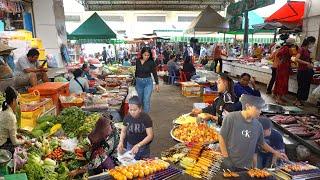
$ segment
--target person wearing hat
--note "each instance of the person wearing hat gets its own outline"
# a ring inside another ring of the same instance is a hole
[[[47,69],[42,66],[44,65],[40,65],[38,59],[40,54],[38,50],[33,48],[29,50],[26,56],[23,56],[19,58],[17,63],[16,70],[16,75],[20,76],[21,78],[27,82],[29,82],[31,86],[35,86],[38,84],[38,80],[41,79],[42,79],[43,82],[49,82],[49,80],[46,71],[47,73]]]
[[[281,104],[285,104],[286,101],[282,98],[288,93],[288,86],[290,73],[291,65],[291,60],[292,54],[290,49],[295,45],[295,40],[292,38],[288,38],[284,46],[280,48],[279,53],[278,51],[277,56],[280,60],[280,64],[279,62],[277,69],[275,85],[274,90],[273,92],[276,97],[276,103]]]
[[[213,102],[212,104],[207,107],[203,109],[198,109],[196,108],[192,110],[191,114],[196,115],[200,114],[201,113],[206,113],[210,115],[211,116],[207,116],[206,120],[212,120],[217,122],[217,124],[221,125],[222,123],[223,117],[226,113],[231,112],[237,110],[235,105],[234,102],[236,97],[234,92],[233,81],[227,74],[221,73],[217,81],[217,87],[219,95]]]
[[[265,142],[264,137],[262,125],[258,122],[257,118],[260,116],[261,110],[265,104],[265,101],[260,97],[243,94],[240,99],[243,109],[242,111],[232,112],[227,114],[223,121],[222,126],[220,132],[219,139],[220,149],[223,156],[225,158],[222,164],[222,168],[237,171],[245,168],[249,168],[253,167],[253,159],[255,152],[257,146],[259,146],[264,150],[273,154],[276,158],[287,159],[286,155],[279,152],[275,150],[271,147]]]
[[[285,145],[283,141],[282,135],[277,131],[272,128],[272,123],[270,119],[266,117],[259,117],[258,120],[261,125],[262,125],[263,129],[264,139],[267,144],[275,150],[282,153],[285,153]],[[277,162],[277,158],[272,155],[274,154],[266,152],[262,149],[263,148],[257,147],[255,156],[254,157],[254,164],[256,164],[258,168],[262,169],[265,168],[270,168],[272,164],[278,163]]]
[[[269,83],[267,88],[267,92],[265,93],[270,94],[272,94],[272,90],[276,79],[276,76],[277,68],[280,62],[280,60],[277,56],[278,53],[281,46],[280,44],[275,44],[272,49],[272,52],[268,59],[272,62],[272,76]]]
[[[12,51],[16,49],[16,48],[11,47],[3,43],[0,43],[0,59],[4,60],[9,66],[13,72],[15,70],[15,66],[14,61],[12,54]]]

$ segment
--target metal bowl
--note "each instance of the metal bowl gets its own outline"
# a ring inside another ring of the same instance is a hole
[[[12,153],[7,150],[3,149],[0,149],[0,164],[4,164],[9,162],[12,158]]]
[[[266,104],[262,110],[260,110],[264,113],[277,114],[282,114],[286,111],[285,110],[282,106],[274,104]]]

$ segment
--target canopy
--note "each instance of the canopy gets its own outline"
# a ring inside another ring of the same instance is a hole
[[[229,26],[226,20],[219,14],[213,9],[209,6],[207,6],[198,16],[196,19],[194,19],[189,27],[186,31],[186,33],[201,32],[224,32],[228,30]]]
[[[305,2],[299,1],[290,1],[292,2],[287,2],[286,4],[273,14],[264,21],[267,22],[276,22],[285,23],[298,24],[302,24],[303,18],[304,16]]]
[[[105,39],[109,39],[116,38],[116,34],[113,31],[104,21],[97,13],[95,13],[90,17],[74,31],[68,36],[68,39],[75,40],[90,40]]]

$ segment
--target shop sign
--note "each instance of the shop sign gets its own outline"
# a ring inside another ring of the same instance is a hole
[[[275,3],[275,0],[241,0],[243,1],[238,1],[240,2],[230,4],[227,9],[227,13],[232,16],[236,16],[241,14],[246,11],[250,11],[256,9],[264,7]]]

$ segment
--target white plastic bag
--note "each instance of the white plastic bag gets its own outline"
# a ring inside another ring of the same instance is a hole
[[[312,91],[312,94],[316,99],[320,99],[320,85]]]
[[[128,151],[123,154],[118,153],[118,157],[117,158],[122,165],[126,165],[125,166],[136,162],[136,160],[134,158],[135,155],[130,151]]]
[[[58,68],[58,62],[55,57],[56,56],[54,56],[50,54],[47,55],[47,59],[48,67],[51,68]]]
[[[61,148],[66,151],[70,152],[74,152],[74,151],[77,146],[78,142],[77,138],[72,138],[74,139],[70,139],[62,140],[61,143]]]

